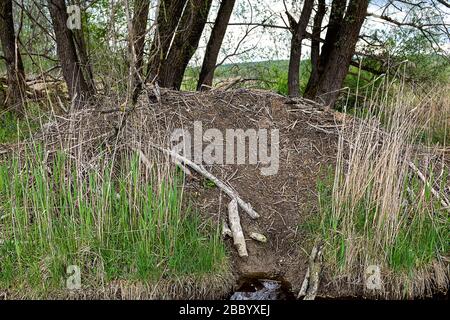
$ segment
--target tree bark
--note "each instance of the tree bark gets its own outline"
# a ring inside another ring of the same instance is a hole
[[[49,10],[56,39],[57,53],[61,64],[63,75],[67,85],[70,97],[75,101],[76,105],[78,105],[90,97],[93,93],[92,89],[89,85],[85,78],[77,51],[73,32],[66,25],[68,19],[67,8],[64,0],[48,0]]]
[[[91,63],[87,51],[87,47],[85,39],[82,30],[75,30],[74,35],[74,39],[77,49],[77,53],[79,57],[81,67],[84,72],[85,79],[90,89],[93,93],[95,90],[94,77]]]
[[[306,34],[306,29],[310,18],[314,3],[314,0],[305,0],[304,3],[299,21],[297,22],[287,13],[290,18],[291,27],[292,35],[290,53],[289,67],[288,72],[288,92],[289,96],[296,97],[300,95],[299,80],[300,69],[301,51],[301,44]]]
[[[319,71],[320,47],[320,37],[322,29],[322,24],[324,16],[325,16],[326,10],[325,0],[318,0],[317,12],[314,17],[312,34],[311,45],[311,72],[310,76],[305,92],[309,92],[309,87],[312,83],[316,83],[319,78]]]
[[[343,82],[348,72],[352,57],[355,51],[356,44],[359,36],[360,30],[366,17],[369,0],[351,0],[349,4],[335,43],[324,66],[323,72],[320,77],[316,98],[320,99],[326,106],[333,107],[337,99]]]
[[[135,56],[136,60],[134,62],[135,64],[134,69],[135,71],[133,83],[133,94],[132,99],[134,104],[136,102],[143,85],[143,59],[145,43],[145,39],[147,26],[147,21],[149,12],[150,0],[135,0],[134,5],[134,11],[132,23],[132,42],[134,49]]]
[[[157,19],[157,25],[155,35],[150,50],[150,58],[148,64],[147,79],[153,80],[159,74],[161,66],[167,55],[175,32],[187,1],[188,0],[160,0]]]
[[[95,87],[93,71],[91,62],[89,58],[88,47],[85,38],[85,31],[89,31],[82,28],[78,30],[77,29],[73,30],[74,40],[77,49],[77,53],[80,61],[81,69],[83,70],[86,81],[91,91],[95,93]],[[76,3],[80,3],[80,0]],[[81,14],[83,15],[83,11]]]
[[[197,90],[204,90],[209,88],[212,86],[213,78],[218,56],[227,28],[234,6],[236,0],[222,0],[218,12],[217,17],[212,30],[207,46],[197,86]]]
[[[7,93],[7,103],[16,113],[20,114],[24,111],[23,104],[25,99],[26,91],[25,73],[21,55],[18,48],[18,42],[15,35],[12,8],[12,0],[0,0],[0,38],[3,54],[7,69],[7,82],[8,86]]]
[[[319,80],[323,73],[325,65],[329,59],[331,51],[335,46],[338,40],[338,33],[342,25],[346,7],[347,0],[333,0],[330,15],[329,22],[327,28],[327,32],[320,56],[316,63],[316,70],[317,74],[311,74],[306,87],[304,97],[311,99],[315,99],[319,85]]]
[[[208,14],[213,0],[190,0],[185,9],[181,18],[170,49],[167,57],[162,63],[158,78],[160,86],[178,90],[180,89],[184,73],[189,61],[197,49],[200,38],[207,20]]]

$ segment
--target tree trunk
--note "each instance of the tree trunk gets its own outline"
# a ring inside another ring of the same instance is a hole
[[[322,50],[319,58],[316,63],[316,75],[311,74],[305,92],[304,97],[311,99],[315,99],[319,85],[319,80],[323,73],[325,65],[329,58],[331,51],[335,46],[338,41],[338,33],[342,25],[345,12],[346,8],[346,0],[333,0],[330,15],[325,41],[322,47]]]
[[[211,6],[212,0],[190,0],[187,5],[180,20],[179,25],[175,34],[171,48],[167,57],[163,62],[159,74],[159,84],[163,87],[179,90],[181,86],[182,81],[185,70],[190,60],[198,46],[199,41],[208,17],[209,10]]]
[[[149,12],[150,0],[135,0],[134,5],[134,11],[132,23],[132,42],[134,49],[135,56],[136,60],[133,62],[135,63],[134,70],[135,70],[133,88],[133,94],[132,99],[134,104],[136,102],[143,85],[142,80],[143,82],[143,59],[148,15]]]
[[[300,69],[301,51],[301,43],[305,37],[306,31],[311,14],[314,3],[314,0],[305,0],[304,3],[299,21],[298,23],[294,23],[294,20],[290,17],[292,35],[290,53],[290,57],[288,73],[288,92],[289,96],[296,97],[300,95],[299,80]]]
[[[77,30],[77,29],[72,30],[75,44],[77,49],[77,54],[79,58],[81,68],[84,73],[85,78],[88,85],[91,91],[95,93],[95,86],[92,65],[88,53],[88,49],[85,38],[85,31],[89,32],[88,31],[87,27],[84,31],[82,27],[81,29]],[[81,8],[80,0],[76,2]],[[85,12],[81,12],[82,17]],[[87,26],[87,20],[86,23]]]
[[[93,93],[92,89],[87,82],[83,73],[79,58],[77,52],[73,32],[66,25],[68,18],[66,5],[64,0],[48,0],[49,10],[56,39],[57,52],[61,65],[64,78],[66,82],[71,99],[74,99],[76,104],[78,105],[90,97]]]
[[[3,53],[7,69],[7,82],[8,86],[7,93],[7,103],[16,113],[21,114],[23,111],[23,103],[25,99],[26,91],[25,93],[26,87],[24,67],[18,47],[18,42],[15,35],[12,8],[12,0],[0,0],[0,39]]]
[[[168,53],[174,33],[177,27],[187,0],[160,0],[157,19],[157,25],[155,35],[150,50],[150,56],[148,64],[147,77],[148,79],[152,80],[157,77],[160,71],[161,65]]]
[[[217,17],[208,42],[202,66],[197,87],[197,90],[202,90],[207,89],[212,86],[213,78],[218,56],[227,28],[233,9],[236,0],[222,0],[218,12]]]
[[[338,40],[332,48],[328,59],[323,69],[323,73],[320,77],[317,93],[317,98],[324,102],[328,107],[333,107],[336,101],[343,82],[348,72],[351,60],[355,50],[361,28],[366,17],[369,0],[351,0],[349,4],[341,27],[338,33]]]
[[[313,25],[311,44],[311,72],[310,76],[305,92],[307,92],[310,90],[309,86],[314,83],[317,83],[319,76],[319,72],[318,65],[319,67],[320,49],[320,39],[323,19],[326,13],[326,9],[325,0],[319,0],[318,3],[317,11],[314,18]]]
[[[290,48],[290,57],[288,71],[288,95],[294,97],[298,97],[300,94],[299,84],[299,80],[301,53],[301,40],[293,34],[291,41]]]
[[[84,75],[87,83],[91,91],[95,93],[95,87],[92,67],[87,51],[86,41],[85,40],[84,35],[82,30],[74,30],[73,35],[74,33],[74,39],[77,49],[77,53],[79,57],[81,69],[84,71]]]

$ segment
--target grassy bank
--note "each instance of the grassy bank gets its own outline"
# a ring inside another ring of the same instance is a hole
[[[65,290],[68,267],[74,265],[80,268],[82,289],[103,289],[116,281],[127,281],[145,285],[169,280],[201,278],[204,286],[213,285],[212,279],[228,272],[225,249],[215,226],[202,222],[196,212],[190,209],[183,201],[183,176],[173,172],[165,165],[155,166],[151,173],[134,153],[122,154],[120,159],[101,157],[90,168],[63,152],[49,152],[34,144],[20,156],[12,157],[0,164],[0,291],[7,291],[11,288],[25,296],[48,297],[52,292]]]
[[[447,290],[449,283],[449,269],[448,262],[450,231],[449,209],[446,204],[444,188],[448,187],[448,169],[444,163],[445,156],[439,157],[439,150],[425,157],[417,143],[420,135],[430,142],[438,130],[444,130],[443,136],[439,135],[439,141],[446,139],[446,129],[437,125],[440,120],[434,117],[425,98],[419,101],[401,86],[394,86],[396,94],[392,95],[387,93],[366,104],[366,108],[358,114],[358,118],[348,119],[347,127],[340,132],[336,167],[329,175],[329,179],[318,183],[320,214],[312,219],[314,237],[322,238],[326,244],[324,255],[328,278],[341,288],[351,287],[361,294],[397,298],[409,298],[432,294],[438,290]],[[366,284],[372,265],[379,268],[381,281],[375,290]],[[423,178],[414,168],[419,168]]]

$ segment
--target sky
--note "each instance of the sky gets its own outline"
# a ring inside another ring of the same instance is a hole
[[[237,63],[247,61],[282,60],[289,59],[291,33],[285,29],[256,27],[247,34],[249,27],[232,25],[234,23],[259,23],[264,22],[274,25],[285,27],[285,7],[282,0],[236,0],[236,2],[225,37],[217,63]],[[193,66],[201,65],[213,22],[216,18],[220,0],[214,0],[208,19],[210,23],[206,26],[201,38],[198,49],[189,63]],[[388,31],[395,26],[374,17],[368,17],[363,27],[363,34],[375,29]],[[289,11],[297,20],[304,1],[297,0],[285,0]],[[371,0],[368,11],[375,14],[381,14],[383,5],[388,0]],[[394,9],[384,13],[395,19],[400,21],[405,18],[407,12]],[[149,26],[153,25],[155,17],[158,0],[151,0],[152,4],[149,16]],[[303,40],[302,53],[303,58],[309,57],[310,51],[310,40]],[[445,19],[446,23],[450,24],[450,9]],[[450,54],[450,40],[445,47]],[[98,16],[108,19],[108,14],[99,14]],[[148,36],[147,41],[151,42],[152,36]],[[326,0],[327,5],[330,6],[331,0]],[[326,29],[321,36],[325,37]],[[327,23],[326,16],[323,25]],[[414,1],[425,1],[423,0],[410,0]]]
[[[245,37],[245,39],[240,45],[237,52],[242,54],[236,55],[227,59],[225,63],[233,63],[245,61],[284,60],[289,59],[289,52],[290,34],[288,30],[258,27]],[[271,24],[285,26],[283,19],[286,21],[285,8],[282,0],[237,0],[230,23],[254,22],[261,22],[268,18]],[[237,44],[246,35],[246,27],[229,25],[228,27],[221,53],[218,60],[220,62],[228,55],[235,52]],[[196,53],[191,62],[192,65],[200,65],[208,39],[211,26],[207,26],[202,36],[199,48]],[[394,26],[374,17],[369,17],[366,21],[363,27],[363,32],[374,29],[387,30]],[[302,1],[287,0],[286,4],[290,12],[294,13],[293,16],[298,18]],[[381,7],[387,1],[383,0],[373,0],[369,6],[369,12],[377,14],[381,14],[382,10]],[[391,17],[400,21],[406,16],[406,12],[400,12],[397,10],[392,10],[387,13]],[[218,5],[218,1],[214,1],[212,9],[210,13],[209,21],[214,21],[217,13]],[[303,57],[309,56],[310,50],[309,48],[310,44],[309,40],[305,40],[303,44],[302,53]],[[450,11],[446,18],[446,22],[450,23]],[[251,1],[253,9],[251,11],[249,4]],[[447,46],[450,53],[450,40]],[[325,36],[326,30],[322,36]],[[327,23],[325,19],[324,24]]]

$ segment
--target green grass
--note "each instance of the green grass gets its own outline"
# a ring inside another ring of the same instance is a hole
[[[4,112],[0,112],[0,144],[3,143],[13,142],[18,140],[22,140],[27,138],[34,132],[38,129],[39,125],[36,121],[32,120],[28,117],[19,118],[11,112],[8,111]],[[35,108],[31,107],[33,108],[28,109],[28,112]]]
[[[372,253],[380,260],[384,260],[385,264],[395,273],[403,273],[410,274],[420,268],[427,267],[437,258],[450,252],[450,221],[439,201],[432,200],[431,189],[425,185],[424,190],[425,201],[418,201],[422,188],[422,183],[416,176],[409,181],[405,181],[404,185],[403,200],[414,205],[404,205],[400,214],[404,218],[399,231],[392,244],[379,246],[379,251]],[[338,270],[343,270],[346,263],[346,253],[352,240],[359,240],[373,244],[376,240],[371,224],[374,219],[377,206],[371,199],[372,188],[368,187],[363,197],[356,204],[343,203],[341,211],[351,214],[354,224],[354,230],[353,239],[348,239],[348,235],[345,231],[344,220],[336,217],[333,213],[333,180],[334,176],[331,172],[326,179],[318,181],[317,186],[319,201],[320,215],[314,217],[308,222],[309,230],[314,236],[318,235],[328,243],[328,261]],[[410,188],[411,194],[407,191],[407,184]]]
[[[183,205],[182,178],[176,174],[166,176],[164,182],[156,183],[156,175],[146,175],[136,155],[131,155],[120,171],[104,159],[102,173],[93,169],[85,170],[63,153],[53,154],[48,166],[43,165],[44,150],[37,146],[20,159],[16,158],[0,164],[0,269],[0,289],[14,288],[18,290],[26,288],[38,294],[44,294],[54,289],[65,288],[66,268],[70,265],[80,266],[83,287],[97,287],[106,282],[117,279],[151,282],[163,278],[221,273],[225,266],[226,252],[216,227],[201,222],[196,212]]]
[[[448,168],[442,171],[441,163],[428,162],[427,167],[411,164],[423,158],[422,146],[417,145],[419,131],[429,132],[430,124],[437,120],[439,106],[431,96],[424,101],[406,87],[394,82],[382,84],[393,92],[386,90],[377,95],[376,101],[367,100],[362,109],[357,108],[350,112],[364,121],[356,121],[339,133],[336,167],[327,173],[326,178],[318,181],[319,214],[311,219],[304,228],[310,231],[312,239],[322,239],[325,243],[324,258],[327,275],[338,285],[347,285],[351,283],[357,294],[395,298],[413,298],[431,294],[447,288],[449,279],[447,258],[450,251],[450,222],[447,205],[441,203],[448,177]],[[377,266],[381,271],[381,286],[375,290],[366,285],[367,272],[371,266]],[[421,179],[415,167],[420,168],[423,174]],[[433,106],[433,110],[427,112],[429,106]],[[433,194],[432,185],[438,195]]]
[[[437,125],[433,126],[424,130],[418,130],[418,141],[428,145],[435,146],[450,146],[450,128],[445,124],[441,126]]]
[[[215,70],[214,79],[214,86],[221,82],[226,81],[239,77],[246,79],[254,79],[254,80],[236,85],[236,88],[241,87],[249,87],[275,91],[280,94],[287,95],[288,89],[287,90],[288,68],[289,61],[285,60],[277,60],[273,61],[247,62],[235,64],[225,64],[220,66]],[[199,68],[188,67],[186,71],[182,87],[183,90],[195,90],[198,78]],[[310,60],[302,60],[300,68],[300,88],[303,92],[306,86],[311,68]]]

